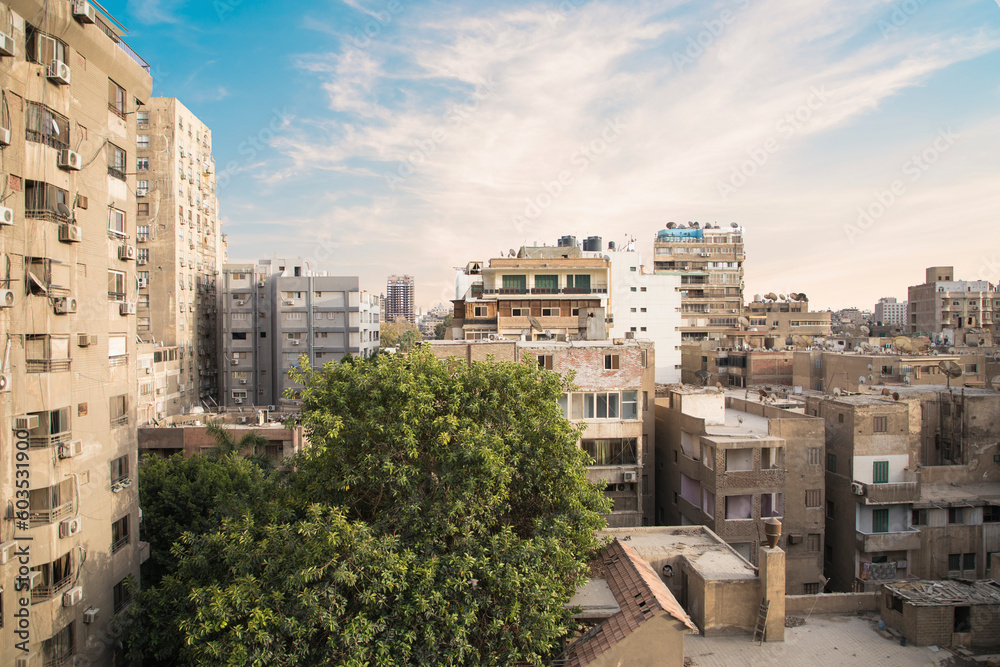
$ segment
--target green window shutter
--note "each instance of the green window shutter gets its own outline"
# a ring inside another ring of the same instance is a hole
[[[888,469],[889,466],[888,461],[876,461],[873,465],[873,483],[880,484],[888,483],[889,470]]]
[[[558,290],[559,284],[558,275],[536,275],[534,287],[537,289],[550,290],[553,294]]]
[[[888,532],[888,509],[877,509],[872,511],[872,517],[873,533],[884,533]]]
[[[575,286],[578,290],[582,290],[589,291],[591,287],[590,277],[589,273],[584,275],[575,275]]]
[[[526,290],[526,276],[522,275],[504,275],[502,281],[503,289],[507,289]]]

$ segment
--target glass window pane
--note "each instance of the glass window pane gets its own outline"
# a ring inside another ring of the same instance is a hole
[[[597,396],[597,418],[604,419],[608,418],[608,411],[609,407],[608,402],[608,394],[604,393],[599,393]]]
[[[614,392],[607,395],[608,399],[608,418],[613,419],[619,419],[620,417],[619,401],[620,397],[618,393]]]
[[[591,419],[595,418],[595,395],[592,393],[583,394],[584,404],[584,419]]]

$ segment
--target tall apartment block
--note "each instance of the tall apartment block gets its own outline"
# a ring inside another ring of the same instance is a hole
[[[895,297],[882,297],[875,305],[873,313],[874,322],[889,326],[906,326],[907,322],[908,308],[908,301],[898,302]]]
[[[8,665],[120,664],[122,657],[108,622],[131,603],[127,579],[137,579],[144,550],[138,541],[140,517],[137,486],[136,393],[136,113],[144,110],[152,89],[149,68],[121,39],[117,23],[86,2],[11,0],[0,7],[0,152],[0,255],[0,325],[2,349],[0,379],[0,493],[8,507],[0,526],[0,654]]]
[[[952,344],[966,344],[966,335],[971,333],[978,344],[977,332],[991,333],[994,339],[1000,340],[1000,293],[997,286],[984,280],[968,281],[954,279],[953,266],[926,268],[925,284],[908,287],[908,331],[912,334],[921,333]]]
[[[791,404],[764,404],[712,389],[682,387],[670,388],[669,397],[656,400],[656,518],[659,525],[705,525],[756,565],[767,519],[778,518],[783,524],[780,546],[786,551],[786,592],[790,595],[819,593],[822,589],[824,534],[824,424],[820,419],[805,416]]]
[[[708,224],[702,226],[697,222],[678,226],[671,223],[657,234],[654,244],[654,273],[680,276],[681,284],[678,288],[682,297],[682,314],[681,335],[683,341],[722,340],[737,328],[743,305],[744,274],[743,265],[745,257],[742,227],[733,222],[729,228]]]
[[[223,246],[218,215],[210,130],[175,98],[154,97],[137,113],[136,194],[138,199],[136,260],[139,292],[137,307],[137,334],[143,342],[152,343],[161,358],[179,360],[179,374],[155,378],[155,398],[148,413],[139,415],[141,423],[188,412],[193,407],[211,408],[217,392],[216,277],[223,261]]]
[[[299,364],[301,355],[306,355],[315,369],[329,362],[338,362],[346,355],[369,357],[377,351],[379,344],[379,297],[360,289],[358,277],[338,277],[310,271],[301,258],[285,259],[275,257],[262,259],[255,264],[228,264],[223,266],[219,310],[221,316],[220,367],[221,403],[228,407],[283,404],[290,400],[282,396],[286,390],[297,387],[286,371]]]
[[[413,276],[405,275],[393,275],[388,277],[387,281],[384,305],[384,320],[388,322],[405,321],[416,324],[415,311],[415,284]]]

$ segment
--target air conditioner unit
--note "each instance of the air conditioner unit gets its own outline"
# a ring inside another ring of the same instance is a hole
[[[143,278],[138,278],[137,281],[138,288],[141,289],[148,287],[148,283],[147,279]]]
[[[232,361],[232,365],[239,365],[239,359],[233,359]]]
[[[2,289],[0,292],[0,308],[9,308],[13,306],[14,302],[14,294],[12,290]]]
[[[904,559],[900,560],[896,560],[897,568],[904,568],[908,567],[908,561]]]
[[[248,382],[248,380],[246,379],[240,379],[240,384],[247,384]]]
[[[8,56],[13,57],[16,53],[14,40],[10,37],[4,34],[0,34],[0,56]]]
[[[243,403],[243,399],[241,398],[237,398],[233,400],[235,404],[241,404]]]
[[[83,168],[82,157],[80,154],[68,149],[63,149],[58,152],[57,163],[58,168],[65,170],[79,171]]]
[[[295,301],[291,299],[287,299],[282,303],[287,306],[293,306],[295,303]]]
[[[59,537],[62,538],[70,537],[81,531],[82,527],[82,521],[81,517],[75,517],[62,521],[59,525]]]
[[[788,540],[789,544],[798,544],[802,542],[802,534],[788,534]]]
[[[13,418],[13,426],[14,430],[33,430],[39,427],[39,417],[36,415],[24,415]]]
[[[62,459],[71,458],[80,455],[83,451],[83,445],[82,440],[73,440],[59,445],[59,458]]]
[[[292,345],[294,345],[296,346],[301,344],[301,341],[296,339],[294,339],[290,341]]]
[[[72,297],[55,297],[53,300],[53,306],[55,314],[62,314],[77,313],[77,300]]]
[[[79,603],[82,599],[83,590],[81,586],[77,586],[68,590],[63,596],[63,607],[69,607],[74,606]]]
[[[145,196],[149,193],[147,188],[137,188],[136,191],[136,195],[139,196]]]
[[[0,545],[0,565],[3,565],[12,560],[15,553],[17,544],[13,540]]]
[[[86,347],[97,344],[98,338],[96,334],[78,334],[78,347]]]
[[[865,483],[854,481],[856,482],[852,482],[851,488],[853,495],[863,496],[865,493]]]
[[[33,652],[18,656],[15,660],[14,667],[40,667],[44,664],[41,652]]]
[[[145,374],[152,374],[152,368],[150,367],[145,367]]]
[[[14,213],[12,209],[5,207],[0,207],[0,225],[14,225]]]
[[[629,483],[635,483],[637,478],[637,472],[625,472],[623,475],[624,482]]]
[[[91,24],[95,23],[96,15],[94,8],[85,0],[74,0],[72,10],[74,19],[85,24]]]
[[[136,256],[136,250],[135,246],[129,245],[123,245],[118,247],[118,256],[120,260],[126,261],[130,260],[134,260]]]
[[[10,145],[11,141],[11,133],[10,129],[4,127],[0,127],[0,145],[5,146]]]
[[[122,316],[132,315],[136,314],[136,303],[124,302],[126,303],[120,303],[119,311]]]
[[[31,590],[39,586],[42,582],[42,571],[32,571],[27,575],[28,585],[28,589]]]
[[[261,281],[257,283],[258,288],[264,288],[265,286],[265,282]]]
[[[12,375],[8,373],[0,374],[0,392],[10,391],[12,387]]]
[[[83,618],[83,622],[86,624],[91,624],[95,622],[100,609],[93,607],[91,607],[84,611]]]
[[[59,225],[59,241],[64,242],[82,242],[82,230],[80,226],[67,223]]]

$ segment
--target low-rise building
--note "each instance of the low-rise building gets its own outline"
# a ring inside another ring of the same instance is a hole
[[[967,281],[954,279],[954,269],[951,265],[926,268],[925,283],[908,287],[908,325],[910,334],[924,334],[951,344],[961,342],[965,332],[970,331],[988,333],[1000,340],[1000,295],[997,286],[984,280]]]
[[[766,349],[747,349],[716,347],[703,343],[682,345],[682,382],[704,386],[714,386],[718,383],[726,387],[748,387],[762,385],[774,385],[789,386],[793,385],[793,351],[785,349],[778,350]]]
[[[789,343],[788,339],[794,336],[820,337],[830,335],[832,328],[832,313],[828,311],[810,311],[806,294],[794,293],[787,296],[771,293],[765,296],[756,295],[753,301],[747,304],[744,313],[749,322],[744,338],[751,348],[780,348]]]
[[[886,626],[896,631],[916,646],[940,645],[945,646],[963,646],[978,649],[988,649],[1000,646],[1000,583],[993,580],[965,581],[934,581],[916,580],[883,585],[883,595],[879,595],[879,612]]]
[[[917,354],[903,354],[883,350],[868,352],[839,352],[815,349],[794,351],[792,384],[807,389],[828,392],[836,390],[856,392],[863,387],[883,387],[892,390],[907,386],[936,385],[947,383],[948,377],[942,369],[942,362],[955,362],[962,370],[964,374],[949,381],[952,387],[983,387],[990,378],[987,374],[987,361],[991,352],[981,348],[956,348],[954,353],[925,352]],[[874,347],[866,343],[869,350]]]
[[[245,454],[263,454],[275,465],[301,451],[305,443],[303,426],[289,428],[282,424],[268,421],[267,414],[248,413],[244,418],[233,414],[211,417],[221,422],[236,442],[249,433],[254,433],[267,441],[262,452],[241,452]],[[207,426],[199,420],[176,421],[168,426],[139,428],[138,433],[139,453],[166,457],[180,452],[186,457],[211,451],[216,445],[215,439],[207,430]]]

